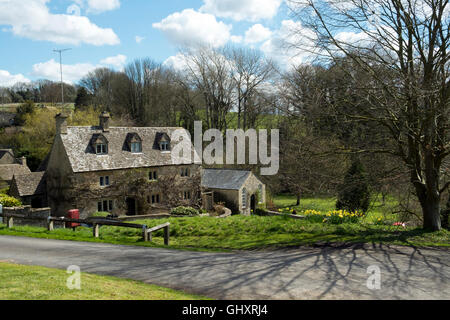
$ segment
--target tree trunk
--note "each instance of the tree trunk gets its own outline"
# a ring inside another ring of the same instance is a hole
[[[446,207],[447,208],[442,211],[442,228],[444,228],[448,230],[450,230],[449,228],[449,224],[450,206],[450,193],[449,196]]]
[[[423,228],[429,230],[433,231],[437,231],[441,230],[440,209],[440,201],[439,192],[437,191],[430,194],[430,192],[427,192],[427,188],[422,183],[415,182],[416,193],[418,197],[419,201],[421,205],[423,216]]]
[[[296,206],[299,206],[300,205],[300,201],[301,197],[300,194],[297,194],[296,199]]]

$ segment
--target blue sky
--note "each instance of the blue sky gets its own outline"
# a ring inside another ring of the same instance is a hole
[[[259,48],[267,55],[283,63],[296,56],[297,61],[301,60],[295,52],[283,52],[277,47],[281,39],[288,37],[288,28],[297,24],[289,18],[287,7],[282,0],[99,0],[0,0],[0,86],[8,86],[19,81],[30,81],[43,78],[57,81],[59,74],[58,55],[52,51],[57,48],[73,48],[63,55],[65,80],[75,83],[84,75],[96,67],[103,66],[119,69],[136,58],[149,57],[159,62],[176,64],[176,55],[180,47],[206,43],[215,47],[231,44]]]

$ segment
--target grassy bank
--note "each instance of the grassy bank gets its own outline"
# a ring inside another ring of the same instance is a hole
[[[437,232],[426,232],[417,228],[363,223],[343,224],[336,225],[324,223],[313,223],[308,221],[292,219],[285,217],[234,216],[224,219],[219,219],[211,217],[175,218],[156,220],[141,220],[135,222],[153,226],[166,222],[170,222],[170,248],[181,249],[212,250],[247,250],[267,248],[273,248],[329,242],[345,242],[364,243],[369,242],[403,245],[428,246],[450,246],[450,232],[444,230]],[[104,226],[100,228],[100,239],[93,239],[91,228],[79,228],[74,232],[70,229],[57,229],[50,232],[43,228],[24,226],[17,226],[9,230],[4,225],[0,225],[0,235],[9,235],[56,239],[111,243],[116,244],[163,247],[163,231],[156,232],[152,243],[142,242],[140,230]]]
[[[84,273],[81,273],[81,286],[80,290],[71,290],[66,286],[67,280],[70,275],[63,270],[32,266],[26,266],[0,262],[0,300],[197,300],[206,298],[152,285],[145,284],[141,282],[106,276],[101,276]]]

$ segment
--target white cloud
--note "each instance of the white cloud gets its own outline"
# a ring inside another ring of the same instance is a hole
[[[154,23],[153,27],[160,30],[173,42],[178,45],[187,46],[194,46],[207,44],[216,47],[224,46],[231,38],[230,31],[232,26],[216,20],[214,15],[198,12],[192,9],[186,9],[181,12],[177,12],[170,15],[158,23]]]
[[[31,81],[25,77],[21,74],[18,74],[14,75],[5,70],[0,70],[0,87],[9,87],[19,82],[28,83]]]
[[[271,37],[272,33],[270,29],[266,28],[260,24],[255,24],[245,32],[245,42],[248,43],[257,43],[266,40]]]
[[[106,58],[100,61],[101,64],[112,66],[116,67],[118,69],[122,69],[125,63],[127,58],[125,55],[119,54],[119,55]]]
[[[118,0],[88,0],[87,2],[88,8],[88,12],[99,13],[106,11],[114,10],[119,8],[120,6],[120,1]]]
[[[163,63],[164,66],[171,67],[175,70],[177,71],[181,71],[185,69],[187,66],[186,57],[181,53],[177,53],[177,54],[166,59]]]
[[[71,83],[76,82],[89,73],[97,68],[104,67],[110,67],[112,66],[118,69],[122,69],[124,64],[126,60],[126,56],[119,54],[120,55],[109,57],[103,59],[97,64],[86,63],[68,64],[63,64],[63,78],[64,82]],[[36,77],[37,77],[54,81],[60,81],[60,66],[59,62],[54,59],[48,60],[50,61],[35,64],[33,65],[31,74]]]
[[[314,45],[315,35],[309,30],[303,27],[301,23],[289,20],[282,21],[280,29],[275,31],[270,39],[266,41],[262,44],[260,49],[268,56],[272,58],[281,65],[287,68],[307,62],[314,57]],[[297,46],[301,44],[301,48]]]
[[[243,37],[241,36],[234,36],[234,35],[230,37],[230,40],[235,43],[241,43],[243,41]]]
[[[145,38],[146,37],[136,36],[135,37],[136,44],[137,42],[138,44],[142,42]]]
[[[7,29],[15,35],[35,40],[48,41],[63,44],[70,44],[77,45],[83,43],[91,44],[96,46],[105,45],[115,45],[120,43],[119,39],[112,29],[108,28],[102,28],[94,24],[86,17],[74,15],[62,14],[51,14],[46,4],[51,0],[20,0],[22,1],[0,0],[0,25],[6,25],[12,27]]]
[[[54,81],[60,81],[60,64],[53,59],[49,60],[49,61],[33,65],[32,70],[32,75]],[[76,82],[84,76],[89,72],[94,70],[97,66],[93,65],[89,63],[77,63],[79,64],[69,65],[63,64],[63,78],[64,82],[71,83]]]
[[[200,9],[201,12],[211,13],[218,17],[229,18],[238,21],[244,20],[255,21],[262,19],[268,19],[272,18],[276,15],[283,0],[204,0],[204,4]]]

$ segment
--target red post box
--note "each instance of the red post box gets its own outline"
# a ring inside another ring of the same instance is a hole
[[[68,215],[67,218],[70,219],[80,219],[79,210],[77,209],[73,209],[68,211]],[[75,229],[77,227],[81,225],[79,223],[67,222],[66,223],[66,228],[71,228]]]

